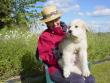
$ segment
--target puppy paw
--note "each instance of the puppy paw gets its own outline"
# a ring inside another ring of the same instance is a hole
[[[70,73],[70,71],[64,71],[64,77],[67,78],[69,77]]]
[[[83,71],[83,75],[84,77],[88,77],[90,74],[90,73],[89,69],[84,69]]]

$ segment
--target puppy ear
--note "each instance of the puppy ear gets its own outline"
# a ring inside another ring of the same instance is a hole
[[[89,24],[88,26],[86,23],[85,27],[87,32],[90,32]]]
[[[83,23],[85,28],[87,32],[90,32],[91,31],[89,25],[87,25],[84,21]]]

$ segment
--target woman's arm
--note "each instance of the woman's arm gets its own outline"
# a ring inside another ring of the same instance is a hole
[[[47,40],[49,39],[44,36],[43,36],[39,38],[38,45],[38,51],[40,59],[46,64],[49,65],[53,65],[57,64],[57,61],[54,55],[53,54],[52,49],[53,45],[51,41]]]

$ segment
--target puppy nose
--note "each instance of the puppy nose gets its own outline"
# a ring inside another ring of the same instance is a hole
[[[70,33],[72,33],[72,30],[67,31]]]

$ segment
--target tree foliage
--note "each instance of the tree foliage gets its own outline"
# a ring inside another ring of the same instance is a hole
[[[7,24],[11,21],[10,17],[11,11],[12,7],[11,9],[13,0],[0,0],[0,26],[6,25]]]
[[[0,25],[4,25],[3,26],[8,24],[11,25],[9,24],[23,25],[27,25],[27,23],[29,19],[27,18],[32,17],[39,16],[38,11],[37,13],[36,8],[43,8],[40,6],[35,6],[35,3],[39,2],[43,2],[47,0],[0,0]],[[33,9],[35,10],[27,11],[31,9]]]

